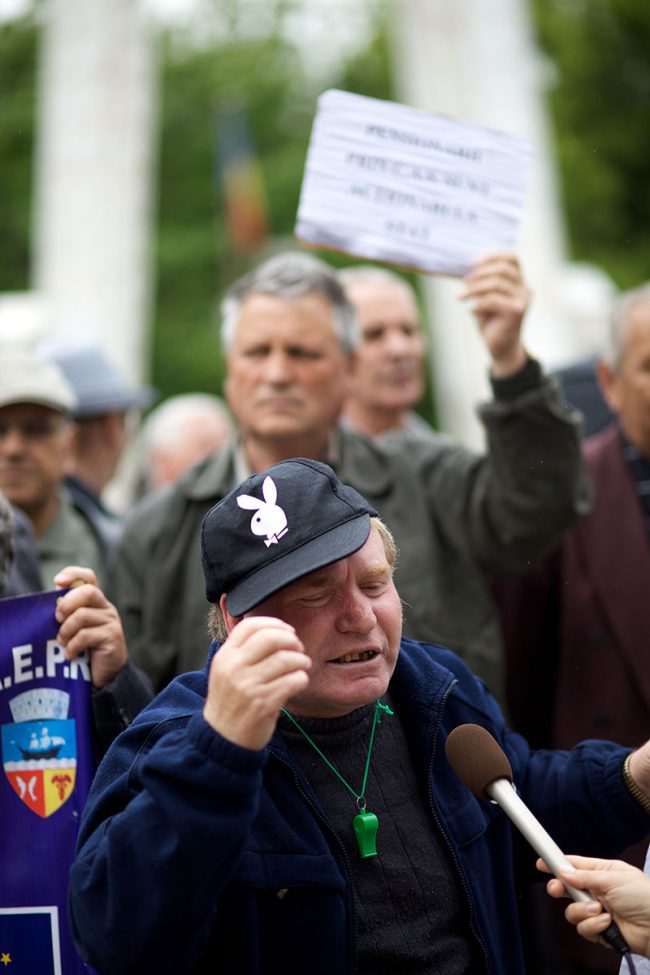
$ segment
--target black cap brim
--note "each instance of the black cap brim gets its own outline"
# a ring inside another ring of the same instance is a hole
[[[227,610],[235,617],[241,616],[287,585],[312,572],[354,554],[365,544],[370,532],[370,516],[365,513],[340,525],[305,543],[301,548],[294,550],[264,566],[240,581],[226,596]]]

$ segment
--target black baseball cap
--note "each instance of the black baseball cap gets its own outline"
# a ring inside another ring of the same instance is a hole
[[[309,459],[297,458],[279,463],[249,478],[214,506],[204,518],[201,535],[201,553],[207,600],[216,604],[225,592],[228,611],[234,616],[242,615],[276,592],[305,575],[354,553],[363,546],[370,532],[370,517],[378,513],[357,491],[342,483],[329,465]]]

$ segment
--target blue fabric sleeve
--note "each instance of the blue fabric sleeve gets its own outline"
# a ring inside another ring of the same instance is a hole
[[[73,933],[85,960],[102,971],[176,973],[190,970],[203,953],[215,917],[217,896],[229,879],[258,808],[265,753],[246,750],[223,739],[207,723],[201,714],[194,714],[185,726],[174,728],[131,765],[126,783],[117,781],[91,813],[70,878],[70,911]],[[119,794],[133,796],[128,805],[101,821]]]

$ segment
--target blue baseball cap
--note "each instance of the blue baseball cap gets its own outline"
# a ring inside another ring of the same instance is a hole
[[[88,338],[60,337],[51,339],[39,346],[37,353],[40,358],[55,363],[63,373],[75,392],[78,402],[73,416],[80,419],[104,415],[111,412],[127,410],[136,407],[145,407],[151,404],[156,396],[156,391],[149,387],[133,388],[127,384],[120,371],[97,342]]]

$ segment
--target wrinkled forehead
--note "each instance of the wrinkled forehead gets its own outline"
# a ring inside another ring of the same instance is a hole
[[[346,289],[351,302],[362,324],[370,320],[382,320],[388,317],[398,317],[404,320],[415,324],[419,323],[419,310],[413,294],[407,286],[397,281],[362,279],[349,284]]]
[[[267,315],[285,319],[300,318],[319,322],[326,321],[334,321],[334,308],[330,301],[321,293],[313,290],[293,296],[283,296],[259,292],[253,292],[244,299],[241,304],[238,318],[238,322],[254,315],[263,316]]]

